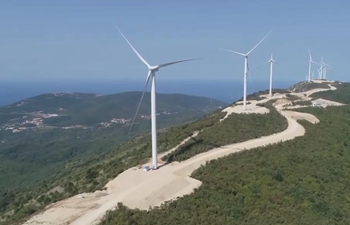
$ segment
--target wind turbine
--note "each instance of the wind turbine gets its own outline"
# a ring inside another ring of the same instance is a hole
[[[268,63],[270,63],[270,74],[269,89],[269,96],[272,96],[272,86],[273,70],[273,63],[275,63],[279,65],[281,64],[279,63],[273,59],[273,55],[271,53],[271,57],[268,61],[261,65],[257,67],[252,70],[253,71],[263,66]],[[306,77],[307,79],[307,74]]]
[[[327,69],[331,68],[330,67],[330,66],[322,61],[323,67],[323,78],[326,79],[326,75]]]
[[[157,169],[157,140],[156,117],[156,79],[155,75],[157,71],[161,68],[175,64],[194,60],[198,60],[196,59],[188,59],[176,61],[160,64],[155,66],[151,66],[137,51],[128,40],[120,30],[117,26],[115,26],[116,28],[125,40],[143,63],[147,66],[148,70],[148,73],[141,98],[131,125],[129,131],[130,132],[131,130],[141,105],[146,89],[148,83],[151,78],[151,120],[152,154],[152,163],[153,169]]]
[[[278,65],[280,64],[273,59],[273,55],[271,53],[271,57],[269,61],[266,62],[269,63],[270,63],[270,79],[269,92],[269,96],[272,96],[272,78],[273,74],[272,76],[273,72],[273,63],[277,63]]]
[[[323,71],[322,64],[318,70],[319,78],[321,81],[322,77],[322,69]]]
[[[330,65],[329,65],[323,61],[323,56],[322,54],[321,62],[322,68],[322,72],[321,70],[322,74],[322,78],[325,79],[326,79],[326,71],[329,67],[330,69]]]
[[[320,65],[319,74],[319,79],[323,79],[323,73],[324,67],[323,58],[323,54],[321,57],[321,63],[318,65]]]
[[[220,48],[220,50],[222,50],[234,53],[244,57],[244,79],[243,96],[243,110],[246,110],[246,86],[248,71],[249,70],[248,63],[248,57],[251,52],[268,36],[271,32],[270,30],[252,49],[246,53],[242,53],[235,51],[227,49],[224,49]]]
[[[308,79],[307,79],[309,83],[311,80],[311,71],[312,63],[319,65],[319,64],[313,61],[312,58],[311,54],[310,49],[308,49],[309,55],[309,68],[308,72],[309,70],[308,75]]]

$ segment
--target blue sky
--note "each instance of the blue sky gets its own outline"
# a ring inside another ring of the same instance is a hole
[[[308,55],[307,48],[310,47],[315,61],[319,61],[323,53],[325,62],[331,65],[332,69],[327,72],[328,78],[347,80],[347,62],[350,57],[349,47],[350,33],[350,16],[348,12],[350,2],[342,0],[288,0],[280,1],[274,0],[218,1],[164,1],[156,0],[142,1],[130,0],[126,1],[86,0],[22,0],[2,0],[0,6],[0,80],[51,80],[65,79],[69,80],[94,79],[116,80],[121,79],[145,79],[147,69],[132,51],[113,26],[117,24],[131,42],[150,64],[155,64],[192,57],[203,57],[200,61],[180,64],[163,69],[158,74],[158,79],[222,79],[243,80],[243,57],[214,49],[225,48],[247,53],[269,30],[273,30],[266,39],[250,56],[250,67],[253,68],[268,60],[272,52],[282,66],[275,66],[274,75],[277,80],[304,80],[308,70]],[[258,81],[268,79],[268,66],[252,72],[251,78]]]

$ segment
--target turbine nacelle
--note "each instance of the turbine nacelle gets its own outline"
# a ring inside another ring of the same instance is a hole
[[[158,65],[156,66],[150,66],[148,69],[153,72],[157,72],[158,71],[160,67]]]

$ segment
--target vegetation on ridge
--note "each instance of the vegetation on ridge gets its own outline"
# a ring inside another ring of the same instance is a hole
[[[288,88],[289,91],[297,93],[301,92],[305,92],[314,89],[330,89],[329,84],[333,84],[329,82],[316,83],[312,82],[302,81]]]
[[[288,125],[286,119],[281,115],[277,111],[271,104],[275,101],[270,101],[263,105],[270,110],[270,113],[262,114],[238,114],[234,113],[230,115],[221,123],[217,123],[199,133],[197,137],[193,138],[179,147],[178,149],[168,155],[167,155],[162,158],[168,162],[185,160],[203,152],[219,147],[230,144],[237,143],[283,131]]]
[[[292,105],[309,106],[313,105],[312,104],[312,101],[308,100],[301,100],[299,101],[292,102]]]
[[[322,98],[328,100],[334,101],[346,104],[349,104],[350,102],[350,83],[343,83],[335,85],[337,89],[336,91],[331,90],[327,91],[319,92],[313,94],[309,97],[315,98],[313,99]]]
[[[350,140],[350,105],[341,107],[330,107],[326,109],[314,108],[305,108],[297,110],[313,114],[320,119],[320,123],[314,124],[304,121],[299,121],[306,129],[306,135],[293,140],[238,153],[212,161],[194,172],[193,177],[202,181],[202,185],[192,194],[148,211],[134,210],[129,209],[120,204],[118,209],[107,214],[100,225],[129,224],[139,225],[154,224],[186,224],[190,225],[233,224],[253,225],[258,224],[297,224],[301,225],[320,224],[350,224],[350,166],[350,152],[349,148]]]

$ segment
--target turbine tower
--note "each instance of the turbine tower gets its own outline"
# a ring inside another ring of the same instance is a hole
[[[273,70],[273,63],[275,63],[280,64],[273,59],[273,55],[271,53],[271,57],[270,60],[265,63],[270,63],[270,79],[269,92],[269,96],[272,96],[272,86]]]
[[[331,68],[330,67],[329,65],[322,61],[323,67],[323,79],[326,79],[326,75],[327,69]]]
[[[322,71],[323,69],[321,64],[321,67],[317,70],[318,72],[318,77],[321,81],[322,77]]]
[[[310,82],[311,80],[311,71],[312,63],[319,65],[319,64],[313,61],[312,58],[311,54],[310,49],[308,49],[309,55],[309,64],[308,77],[307,81]]]
[[[175,64],[189,61],[196,60],[197,59],[188,59],[160,64],[155,66],[151,66],[137,51],[128,40],[120,30],[117,26],[116,28],[125,40],[143,63],[147,66],[148,70],[148,73],[141,98],[131,125],[129,131],[130,132],[131,130],[141,105],[149,80],[151,79],[151,120],[152,154],[152,163],[153,169],[157,169],[157,140],[156,117],[156,77],[155,75],[157,71],[161,68]]]
[[[323,54],[321,58],[321,63],[318,65],[320,65],[319,74],[319,79],[323,79],[323,69],[324,65],[323,60]]]
[[[322,79],[326,79],[327,68],[330,68],[330,65],[329,65],[323,61],[323,56],[322,54],[321,63],[321,71]]]
[[[248,63],[248,57],[251,52],[268,36],[271,32],[270,30],[252,49],[246,53],[242,53],[235,51],[227,49],[223,49],[219,48],[222,50],[234,53],[244,57],[244,78],[243,95],[243,110],[246,110],[246,86],[248,71],[249,70]]]

